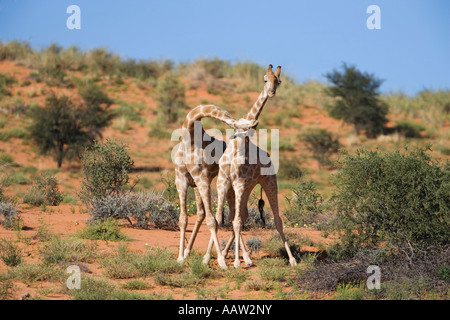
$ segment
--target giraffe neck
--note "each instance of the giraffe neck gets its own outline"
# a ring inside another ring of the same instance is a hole
[[[208,117],[216,119],[221,121],[225,123],[231,127],[235,127],[236,120],[226,111],[216,106],[212,105],[200,105],[189,112],[183,125],[183,127],[191,131],[194,129],[194,124],[199,121],[203,118]]]
[[[257,120],[263,109],[265,104],[267,101],[269,97],[267,92],[265,88],[264,88],[256,101],[253,105],[251,109],[243,118],[249,120]]]

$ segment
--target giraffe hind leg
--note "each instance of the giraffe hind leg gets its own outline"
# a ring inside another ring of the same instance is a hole
[[[262,185],[264,189],[273,213],[274,221],[276,229],[280,235],[288,255],[291,266],[298,265],[291,251],[286,239],[283,229],[282,221],[279,215],[278,200],[278,192],[277,187],[276,176],[268,176],[268,181]]]

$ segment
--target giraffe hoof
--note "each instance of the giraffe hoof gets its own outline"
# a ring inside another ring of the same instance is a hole
[[[227,268],[226,261],[225,263],[225,258],[223,256],[219,256],[221,257],[218,257],[218,263],[220,268],[226,270]]]
[[[239,268],[240,268],[241,263],[239,262],[241,261],[237,260],[234,262],[234,268],[238,269]]]
[[[290,261],[290,265],[293,267],[297,265],[297,263],[295,259],[296,258],[291,258]]]
[[[184,257],[179,257],[177,260],[177,261],[179,264],[183,264],[184,262]]]
[[[190,250],[186,249],[185,248],[184,255],[184,259],[186,259],[190,254]]]
[[[253,264],[251,260],[250,255],[249,253],[244,253],[243,256],[245,263],[246,266],[252,266]]]
[[[206,265],[208,264],[210,259],[210,255],[206,254],[205,255],[203,258],[202,262],[205,266]]]

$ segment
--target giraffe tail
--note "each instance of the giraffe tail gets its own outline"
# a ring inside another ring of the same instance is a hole
[[[258,209],[260,214],[260,218],[262,222],[264,227],[265,227],[266,224],[264,216],[264,207],[265,203],[263,199],[262,198],[262,186],[261,188],[261,196],[258,202]]]

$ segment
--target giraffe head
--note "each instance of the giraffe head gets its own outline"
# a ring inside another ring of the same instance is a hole
[[[276,91],[278,87],[281,83],[280,76],[281,70],[281,66],[278,66],[275,72],[273,72],[272,68],[274,67],[270,64],[264,77],[265,85],[265,89],[269,97],[273,97],[276,93]]]

